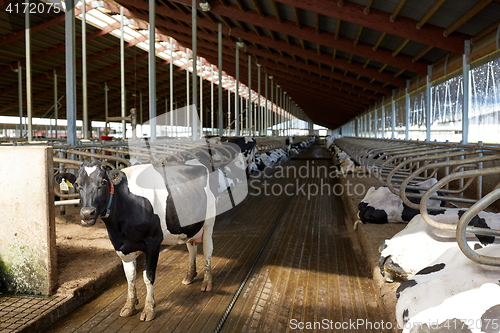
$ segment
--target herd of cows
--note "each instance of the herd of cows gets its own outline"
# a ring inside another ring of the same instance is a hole
[[[221,154],[227,151],[220,140],[207,142],[211,158],[180,160],[164,158],[151,153],[148,163],[142,164],[136,159],[137,164],[120,170],[112,169],[100,160],[95,159],[87,160],[80,166],[76,174],[64,172],[56,174],[55,179],[57,184],[65,183],[75,188],[80,196],[80,213],[81,223],[86,226],[93,226],[99,217],[104,221],[111,243],[122,261],[128,285],[127,301],[119,314],[124,317],[135,314],[138,301],[135,284],[136,278],[136,259],[140,253],[145,253],[146,265],[143,274],[147,294],[144,308],[139,319],[149,321],[155,318],[153,285],[161,244],[186,244],[189,254],[189,268],[182,283],[189,284],[196,278],[196,261],[197,245],[202,242],[205,261],[205,270],[201,290],[209,292],[212,288],[211,259],[213,251],[212,235],[219,199],[224,192],[231,192],[235,184],[243,180],[234,175],[241,174],[246,177],[254,170],[262,170],[297,154],[314,142],[314,138],[296,142],[289,138],[283,148],[271,149],[256,145],[255,138],[230,138],[231,143],[237,145],[240,152],[234,159],[234,163],[215,167],[215,160],[224,158]],[[194,156],[188,151],[184,156]]]
[[[397,302],[395,312],[398,325],[405,332],[500,332],[500,267],[481,265],[470,260],[463,254],[458,245],[455,232],[434,229],[425,222],[419,211],[406,206],[398,195],[393,194],[387,187],[371,187],[358,205],[360,220],[365,223],[407,223],[406,227],[380,246],[379,269],[386,282],[401,282],[396,292]],[[427,205],[436,208],[428,213],[437,222],[456,225],[466,209],[444,207],[445,202],[440,200],[430,200]],[[467,240],[470,247],[476,250],[478,254],[496,256],[500,253],[500,241],[493,236],[468,235]],[[468,225],[486,228],[500,229],[500,215],[481,211]],[[328,149],[334,153],[339,161],[348,157],[330,139],[326,144]],[[421,188],[428,188],[435,184],[438,180],[431,178],[424,182],[416,184]],[[414,203],[419,202],[413,197]]]

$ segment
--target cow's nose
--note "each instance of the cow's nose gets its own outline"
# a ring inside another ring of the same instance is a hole
[[[82,220],[89,220],[94,219],[97,217],[96,214],[96,208],[90,207],[83,207],[80,212],[80,216]]]

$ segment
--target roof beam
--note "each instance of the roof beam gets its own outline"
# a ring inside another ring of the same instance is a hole
[[[314,28],[305,26],[301,29],[297,29],[294,22],[290,21],[285,21],[281,24],[277,24],[272,18],[266,17],[261,19],[255,11],[248,11],[242,14],[234,4],[227,7],[217,6],[218,10],[213,12],[220,15],[224,15],[243,22],[253,23],[261,27],[276,31],[284,34],[288,34],[297,38],[307,40],[351,53],[396,67],[403,68],[408,71],[421,74],[426,76],[428,63],[411,63],[411,56],[401,55],[394,59],[390,50],[379,48],[377,52],[373,51],[372,46],[364,43],[359,43],[357,46],[353,45],[353,40],[345,38],[341,38],[336,40],[331,36],[325,34],[319,35],[315,35]],[[157,14],[169,17],[174,17],[185,22],[191,22],[191,16],[177,12],[160,8],[157,9]],[[120,0],[121,3],[141,9],[147,10],[147,3],[139,2],[132,0]],[[198,18],[198,25],[217,31],[217,26],[205,18]],[[233,28],[230,35],[242,38],[240,29]],[[228,29],[222,33],[229,34]],[[369,14],[370,17],[374,14]]]
[[[431,7],[424,16],[417,24],[417,29],[421,29],[424,25],[434,14],[446,0],[437,0]]]
[[[430,45],[455,53],[462,54],[464,49],[464,41],[471,37],[461,34],[456,34],[455,36],[446,38],[443,34],[443,29],[439,27],[428,25],[423,29],[416,29],[417,21],[406,17],[400,17],[397,21],[391,22],[390,19],[391,13],[371,8],[369,16],[364,13],[365,6],[351,2],[344,2],[343,7],[333,6],[331,0],[317,0],[313,1],[293,0],[278,0],[281,2],[293,6],[339,19],[404,38]],[[490,2],[493,0],[484,0],[480,2],[488,1]]]
[[[390,17],[390,21],[393,22],[395,21],[399,13],[406,1],[407,0],[400,0],[400,1],[396,9],[392,14]]]
[[[307,50],[302,39],[301,44],[304,49],[297,45],[288,45],[285,41],[277,40],[264,36],[258,37],[253,33],[241,31],[239,28],[235,27],[231,30],[231,36],[239,37],[247,41],[257,43],[268,48],[272,48],[307,59],[325,64],[330,66],[334,66],[344,70],[348,70],[355,73],[374,78],[380,81],[388,82],[394,85],[403,87],[407,85],[405,79],[399,79],[388,73],[381,74],[374,68],[363,68],[362,64],[354,62],[349,65],[346,59],[339,58],[335,58],[336,50],[335,48],[333,58],[326,54],[318,55],[315,50]],[[213,42],[217,42],[216,36],[209,36],[199,31],[199,37]],[[181,27],[175,27],[176,31],[187,34],[190,34],[190,28]],[[135,13],[131,13],[131,15],[143,20],[147,15]],[[199,18],[198,21],[199,26],[206,26],[204,19]],[[157,26],[163,26],[161,21],[157,21]],[[391,59],[385,59],[379,62],[384,63]],[[165,29],[173,29],[170,24]],[[175,13],[170,13],[174,16],[180,16]],[[269,51],[268,56],[273,55]]]

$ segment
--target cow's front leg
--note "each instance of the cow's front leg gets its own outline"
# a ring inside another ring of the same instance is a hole
[[[211,259],[213,251],[213,243],[212,236],[213,226],[215,218],[210,219],[210,221],[206,221],[204,229],[203,238],[203,249],[205,260],[205,270],[203,282],[201,288],[202,291],[210,291],[212,288],[212,280],[211,263]]]
[[[153,286],[155,279],[155,273],[158,259],[161,240],[157,245],[151,245],[146,251],[146,267],[143,273],[143,276],[146,287],[147,294],[146,295],[145,305],[142,313],[140,319],[142,321],[150,321],[154,319],[155,315],[154,306],[155,308],[155,303],[153,291]]]
[[[197,245],[194,245],[191,241],[186,243],[187,249],[188,247],[189,257],[189,265],[187,274],[182,283],[187,285],[188,284],[192,283],[197,274],[196,269],[196,263]]]
[[[119,251],[118,254],[122,260],[123,265],[128,285],[127,301],[126,302],[120,313],[120,317],[127,317],[133,315],[136,311],[135,305],[138,304],[138,301],[136,293],[136,257],[139,255],[136,253],[132,253],[128,255],[124,255]]]

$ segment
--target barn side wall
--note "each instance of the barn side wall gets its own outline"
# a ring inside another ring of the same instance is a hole
[[[35,295],[50,295],[54,293],[57,282],[54,204],[52,148],[39,146],[26,147],[0,147],[0,277],[0,292],[8,294]]]

